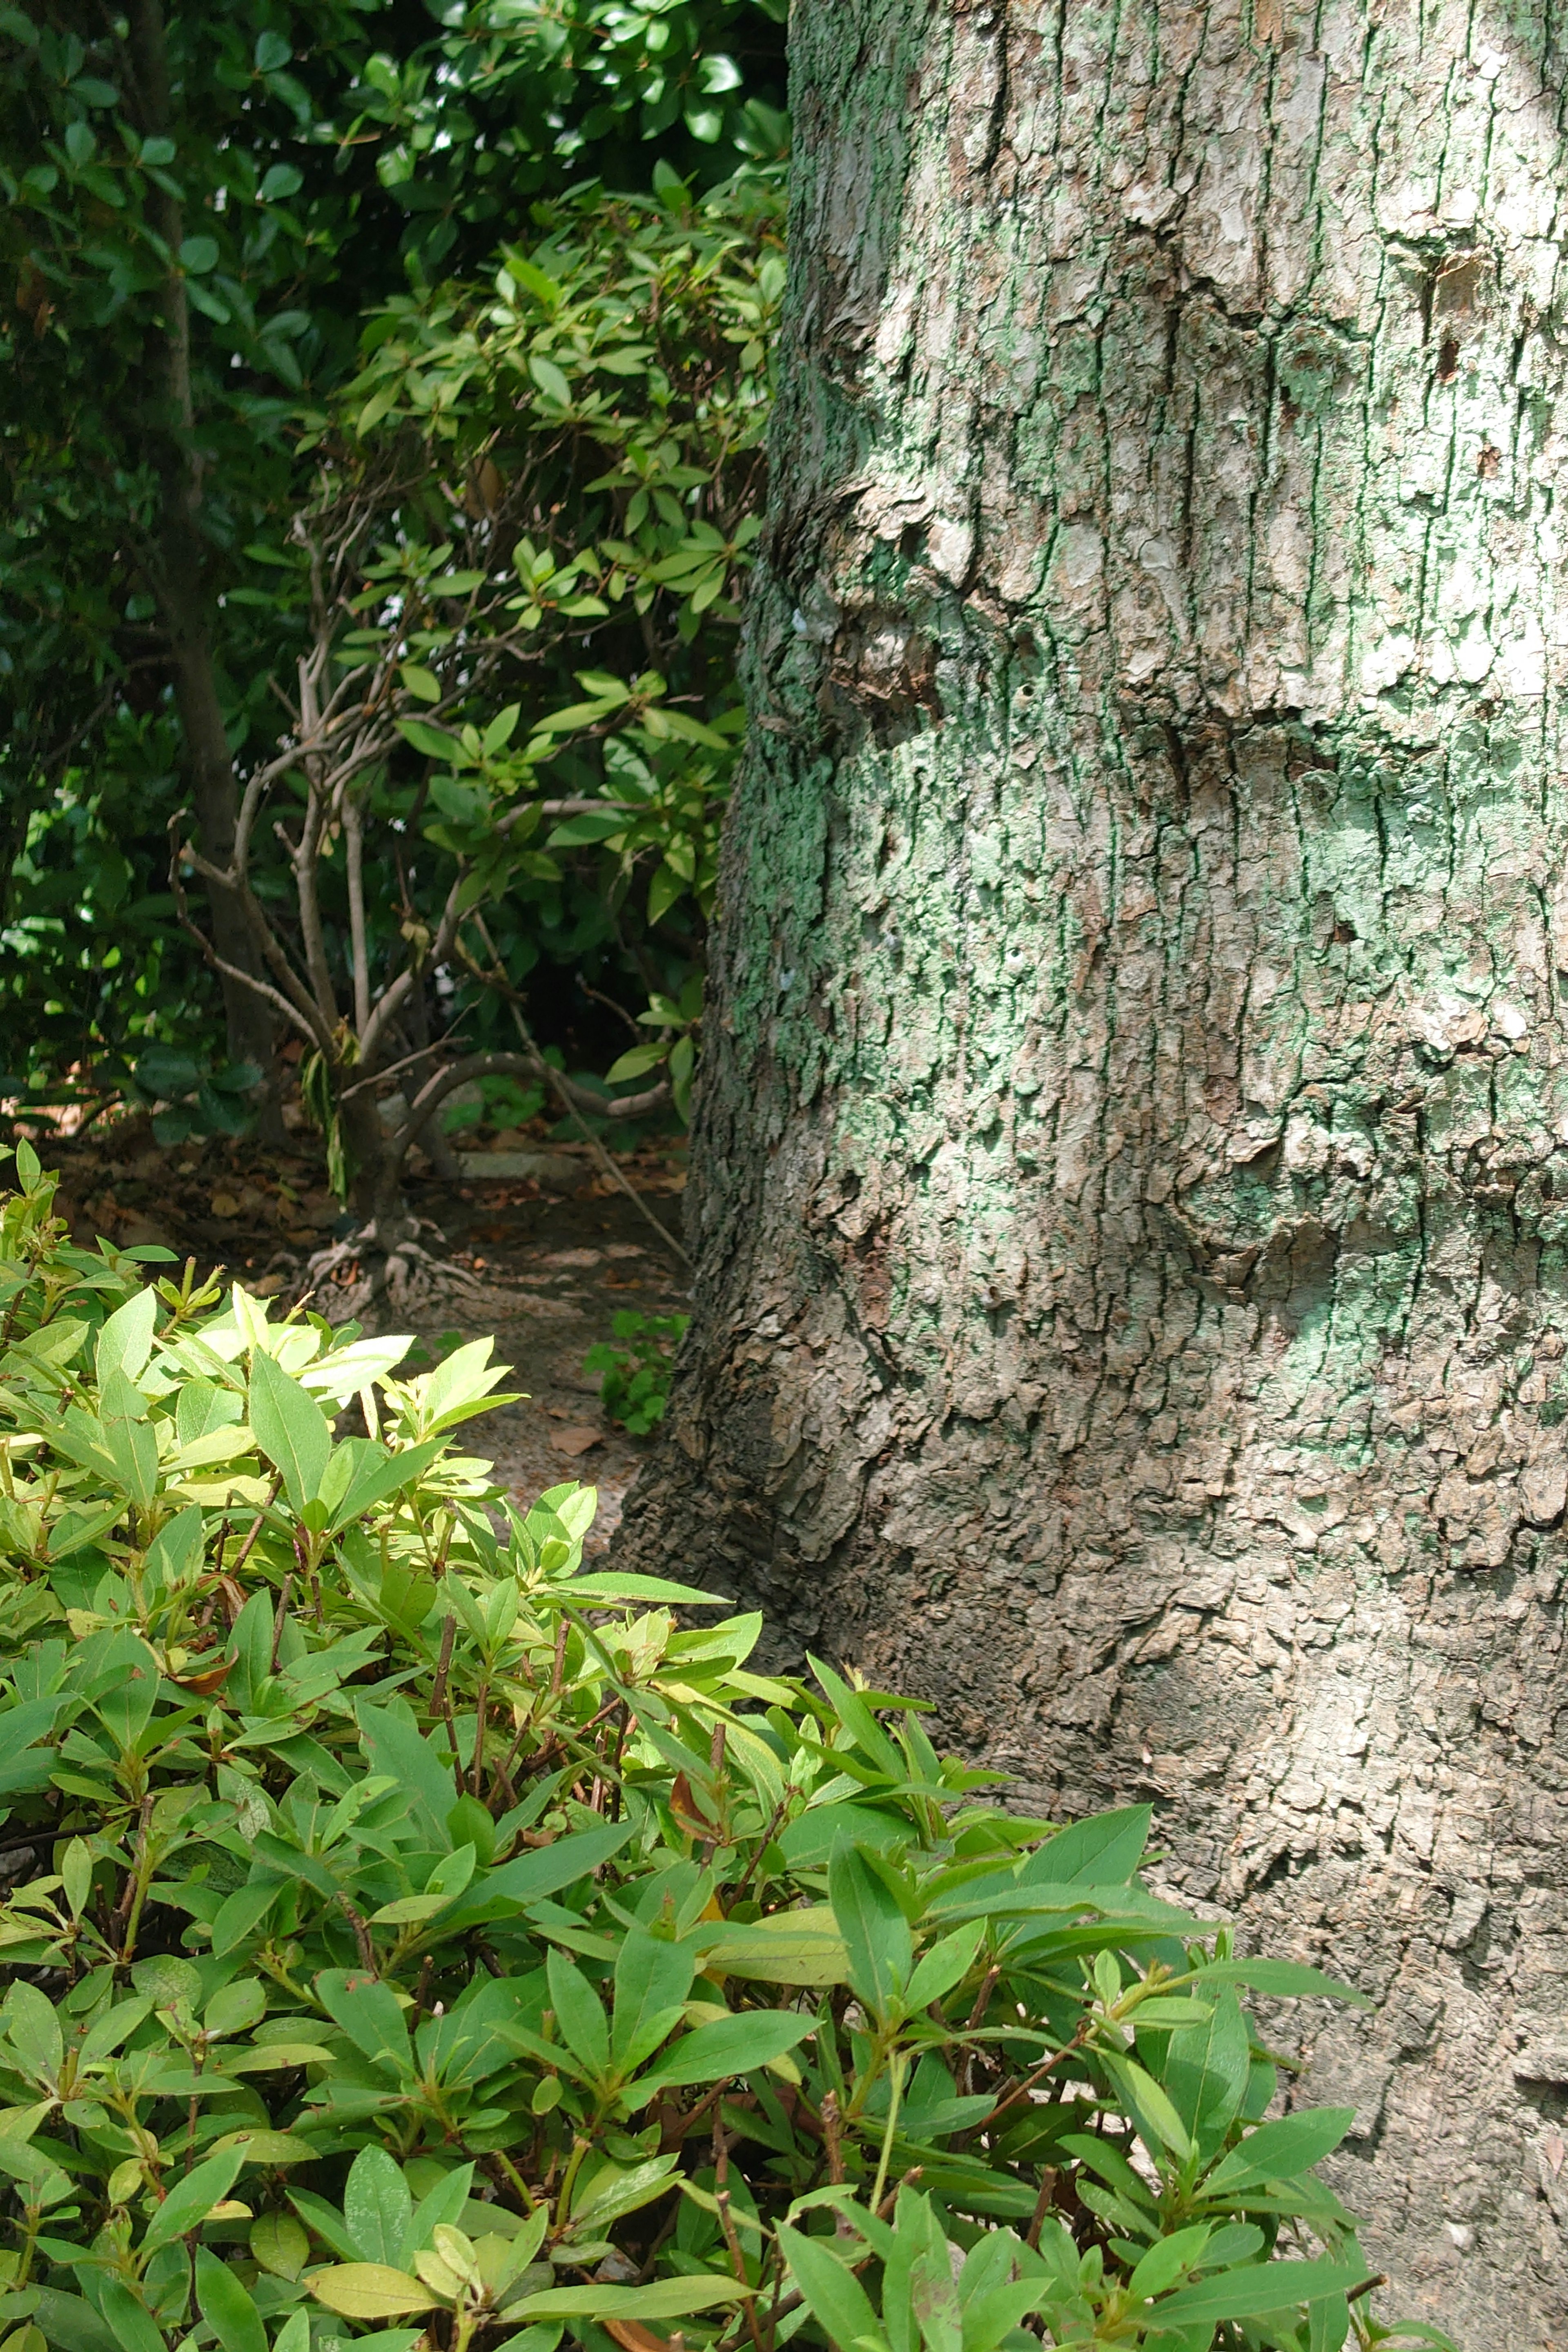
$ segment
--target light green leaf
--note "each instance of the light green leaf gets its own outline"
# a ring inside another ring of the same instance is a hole
[[[261,2215],[252,2225],[249,2240],[250,2252],[260,2267],[291,2283],[298,2280],[310,2256],[310,2236],[301,2223],[290,2213],[277,2211]]]
[[[752,2011],[736,2013],[700,2026],[686,2035],[651,2068],[630,2085],[626,2094],[629,2105],[640,2107],[662,2089],[695,2084],[710,2084],[765,2067],[792,2050],[816,2028],[815,2018],[779,2011]]]
[[[535,383],[545,395],[563,407],[571,405],[572,391],[568,379],[557,364],[540,354],[530,354],[528,362],[529,371]]]
[[[100,1390],[116,1370],[135,1383],[148,1361],[153,1339],[157,1307],[156,1293],[150,1286],[142,1289],[109,1317],[99,1332],[95,1349],[95,1371]]]
[[[848,1981],[848,1953],[829,1906],[820,1905],[784,1911],[754,1923],[723,1922],[700,1929],[695,1938],[708,1956],[706,1963],[709,1972],[773,1984],[822,1988]]]
[[[1203,2181],[1201,2192],[1205,2199],[1233,2196],[1237,2190],[1272,2181],[1290,2180],[1308,2171],[1341,2143],[1354,2122],[1353,2107],[1306,2109],[1258,2126]]]
[[[381,2263],[352,2263],[312,2273],[306,2282],[312,2294],[330,2309],[345,2317],[363,2321],[410,2315],[437,2307],[437,2299],[419,2280],[406,2272]]]
[[[313,1397],[284,1371],[270,1354],[254,1349],[249,1389],[249,1423],[260,1448],[279,1473],[290,1505],[299,1512],[318,1496],[332,1448],[330,1425]]]
[[[176,2181],[149,2223],[140,2249],[142,2259],[183,2237],[201,2224],[214,2206],[226,2199],[240,2170],[243,2158],[237,2149],[230,2149],[220,2155],[211,2157]]]

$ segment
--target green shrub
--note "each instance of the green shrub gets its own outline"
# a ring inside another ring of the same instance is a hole
[[[600,1395],[607,1415],[635,1435],[644,1435],[664,1417],[670,1388],[675,1351],[690,1320],[688,1315],[646,1316],[633,1309],[616,1313],[612,1327],[616,1345],[601,1341],[589,1349],[584,1360],[584,1373],[602,1375]]]
[[[7,2229],[0,2295],[10,2352],[319,2352],[346,2337],[368,2347],[661,2352],[664,2344],[904,2352],[1030,2352],[1039,2338],[1199,2352],[1213,2341],[1334,2352],[1366,2276],[1348,2217],[1310,2168],[1345,2132],[1345,2110],[1262,2120],[1278,2084],[1237,1990],[1332,1997],[1342,1990],[1304,1966],[1250,1959],[1141,1885],[1144,1809],[1052,1831],[987,1802],[981,1774],[934,1752],[913,1705],[816,1668],[816,1690],[751,1671],[755,1617],[681,1630],[670,1605],[705,1595],[581,1564],[593,1491],[558,1486],[521,1517],[456,1436],[497,1395],[488,1341],[460,1347],[422,1378],[398,1378],[405,1341],[367,1338],[143,1271],[112,1248],[73,1249],[50,1216],[52,1183],[24,1148],[21,1192],[0,1208],[0,1788],[14,1891],[0,1909],[0,2154]]]

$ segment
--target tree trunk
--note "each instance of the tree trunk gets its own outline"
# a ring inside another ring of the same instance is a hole
[[[156,561],[150,576],[169,644],[174,688],[203,853],[213,866],[231,865],[240,803],[218,688],[213,638],[211,594],[205,581],[207,550],[200,524],[203,464],[195,446],[189,307],[181,265],[173,257],[164,288],[162,335],[151,365],[156,414],[151,436],[160,488]],[[277,1147],[287,1144],[277,1086],[273,1017],[262,996],[226,973],[220,979],[229,1058],[254,1063],[265,1074],[257,1106],[262,1139]],[[170,138],[175,131],[162,0],[134,0],[129,26],[135,112],[142,138]],[[242,894],[210,882],[206,887],[212,943],[221,960],[237,971],[259,979],[262,962],[246,920]],[[184,207],[166,189],[153,194],[154,220],[172,257],[177,257],[184,238]]]
[[[1557,63],[1534,10],[1493,0],[1215,1],[797,0],[793,35],[798,158],[773,520],[748,631],[753,748],[730,825],[691,1192],[698,1307],[660,1455],[627,1522],[627,1553],[758,1599],[780,1632],[934,1697],[948,1728],[1060,1814],[1152,1796],[1177,1887],[1238,1916],[1256,1947],[1323,1960],[1377,1996],[1370,2024],[1310,2021],[1307,2096],[1355,2105],[1354,2135],[1331,2169],[1394,2281],[1382,2304],[1449,2326],[1468,2352],[1563,2344],[1568,2325],[1568,1917],[1562,1626],[1568,1319],[1568,801],[1563,789],[1568,583],[1552,502],[1568,408],[1553,320],[1568,193]]]

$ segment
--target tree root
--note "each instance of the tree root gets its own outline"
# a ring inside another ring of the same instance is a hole
[[[290,1286],[333,1326],[354,1319],[372,1330],[378,1325],[416,1321],[438,1314],[455,1314],[465,1319],[507,1320],[521,1312],[519,1297],[441,1253],[444,1237],[431,1222],[403,1213],[371,1222],[357,1233],[315,1252]],[[427,1246],[421,1234],[432,1236],[437,1247]]]

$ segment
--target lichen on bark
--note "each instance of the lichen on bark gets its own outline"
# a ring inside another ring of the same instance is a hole
[[[1555,504],[1568,404],[1560,323],[1568,158],[1551,10],[1453,0],[795,0],[793,267],[770,538],[749,624],[753,749],[730,826],[692,1197],[699,1307],[659,1459],[627,1521],[632,1546],[763,1600],[784,1643],[811,1642],[928,1692],[954,1732],[1062,1811],[1152,1795],[1180,1886],[1233,1909],[1262,1947],[1329,1959],[1378,1996],[1375,2021],[1316,2030],[1306,2091],[1358,2108],[1338,2177],[1404,2309],[1447,2326],[1469,2352],[1562,2342],[1568,2317],[1568,1790],[1561,1758],[1568,1337],[1567,590]]]

